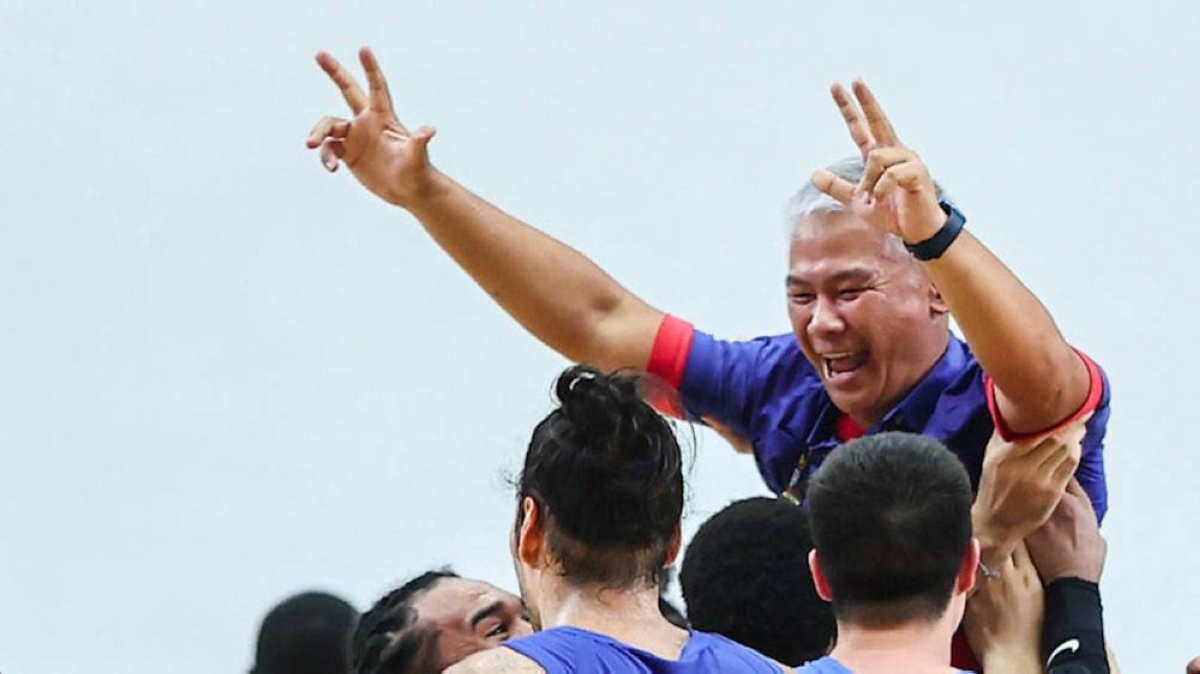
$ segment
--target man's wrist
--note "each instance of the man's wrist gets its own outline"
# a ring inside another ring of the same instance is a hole
[[[977,524],[975,535],[980,542],[981,556],[981,561],[988,569],[993,571],[997,570],[1008,560],[1020,539],[1020,537],[1011,532],[1004,531],[986,524],[981,525]],[[977,522],[985,518],[976,518]]]
[[[450,192],[454,184],[452,180],[433,166],[429,166],[420,178],[413,180],[411,185],[403,191],[402,197],[397,199],[397,204],[409,211],[420,219],[421,211],[437,207],[438,201]]]
[[[931,213],[929,220],[933,223],[938,223],[936,227],[931,227],[913,241],[905,237],[904,244],[907,250],[917,259],[923,261],[930,261],[940,258],[959,236],[966,223],[966,217],[948,201],[943,200],[938,203],[936,215]]]

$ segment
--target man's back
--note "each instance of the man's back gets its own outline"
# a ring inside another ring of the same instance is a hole
[[[651,674],[706,674],[720,672],[741,672],[757,674],[780,674],[781,668],[767,658],[748,648],[718,635],[693,631],[678,660],[669,660],[631,646],[605,635],[573,627],[559,627],[505,643],[504,647],[519,653],[540,665],[549,674],[576,674],[628,672]]]

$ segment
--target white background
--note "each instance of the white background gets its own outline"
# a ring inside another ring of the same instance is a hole
[[[969,215],[970,225],[1049,305],[1067,335],[1106,367],[1115,390],[1108,446],[1110,556],[1104,584],[1108,635],[1128,672],[1177,672],[1200,650],[1197,461],[1193,450],[1196,314],[1199,5],[1193,2],[1077,3],[522,2],[85,2],[0,0],[0,640],[0,670],[6,674],[239,672],[248,668],[258,619],[281,596],[312,586],[342,592],[362,607],[396,582],[438,563],[513,587],[505,540],[514,505],[502,477],[517,466],[531,427],[550,407],[549,385],[565,362],[522,332],[435,247],[410,217],[368,196],[347,174],[328,176],[302,143],[317,117],[344,110],[339,95],[311,60],[319,47],[351,60],[360,43],[376,47],[405,121],[440,126],[431,150],[438,165],[487,197],[578,247],[649,301],[726,337],[786,332],[784,201],[816,167],[854,151],[826,89],[860,74],[871,80],[904,139],[919,151]],[[688,531],[730,499],[763,492],[752,463],[702,432],[691,482]]]

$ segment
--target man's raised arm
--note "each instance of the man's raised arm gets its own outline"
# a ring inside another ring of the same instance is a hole
[[[410,131],[396,118],[384,76],[373,54],[365,47],[359,54],[369,82],[369,95],[364,93],[347,70],[327,53],[318,54],[318,63],[341,90],[354,115],[353,119],[326,117],[315,126],[307,142],[308,148],[319,149],[323,165],[332,172],[343,162],[366,188],[386,201],[411,211],[436,241],[498,304],[541,341],[573,361],[591,361],[605,370],[646,367],[663,314],[622,287],[586,257],[562,243],[507,214],[466,189],[430,165],[426,146],[436,131],[430,126]]]
[[[1009,432],[1020,434],[1048,430],[1082,409],[1089,395],[1092,376],[1088,364],[1067,344],[1046,308],[982,243],[964,229],[924,265],[981,364],[995,383],[997,408]],[[941,209],[930,173],[915,152],[902,145],[879,104],[863,81],[854,82],[854,99],[839,84],[832,92],[867,165],[862,180],[857,186],[824,170],[813,175],[814,185],[847,206],[864,221],[901,237],[907,244],[923,244],[926,252],[939,248],[935,235],[947,236],[948,214]]]

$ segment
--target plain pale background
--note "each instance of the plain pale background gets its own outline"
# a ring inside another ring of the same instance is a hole
[[[1047,302],[1067,336],[1106,366],[1115,390],[1107,454],[1112,510],[1105,526],[1111,552],[1104,582],[1108,634],[1127,672],[1179,672],[1200,649],[1196,462],[1192,442],[1197,249],[1198,3],[1078,3],[520,2],[81,2],[0,0],[0,191],[0,453],[0,670],[6,674],[239,672],[248,668],[258,619],[284,595],[313,586],[342,592],[362,608],[394,583],[437,563],[513,588],[506,533],[515,507],[503,476],[518,466],[530,428],[550,408],[549,385],[565,362],[522,332],[433,245],[411,218],[366,194],[347,174],[327,175],[302,143],[315,119],[345,108],[311,58],[322,47],[351,62],[361,43],[376,47],[405,122],[438,124],[434,162],[485,196],[576,246],[649,301],[726,337],[785,332],[783,202],[815,168],[854,150],[826,90],[834,79],[869,78],[905,141],[918,150],[967,212],[971,227]],[[688,532],[731,499],[764,492],[750,461],[701,431],[691,481]]]

